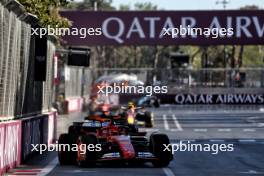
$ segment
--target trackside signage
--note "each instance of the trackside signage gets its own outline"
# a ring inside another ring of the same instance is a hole
[[[264,104],[264,95],[250,94],[215,94],[211,95],[203,94],[176,94],[174,99],[176,104]]]
[[[247,11],[237,10],[232,11],[129,11],[125,12],[121,11],[96,12],[80,11],[62,11],[61,15],[68,18],[73,24],[72,29],[78,29],[78,33],[71,32],[71,35],[65,35],[64,38],[69,45],[173,45],[177,44],[186,45],[199,45],[240,44],[244,45],[257,44],[264,44],[264,10],[251,10]],[[173,29],[188,28],[199,28],[203,30],[208,29],[222,29],[230,31],[230,35],[220,35],[216,37],[195,34],[189,35],[179,35],[172,37],[166,30]],[[84,37],[81,35],[83,32],[90,33]],[[82,31],[81,28],[89,29],[90,31],[85,30]]]
[[[0,126],[0,175],[4,173],[6,170],[14,167],[20,164],[21,146],[21,122],[19,121],[11,121],[13,122],[1,123]]]

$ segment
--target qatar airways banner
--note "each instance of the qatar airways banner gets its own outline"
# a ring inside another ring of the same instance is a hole
[[[98,12],[80,11],[62,11],[61,15],[68,18],[73,24],[69,31],[63,33],[65,41],[69,45],[153,45],[200,45],[241,44],[245,45],[254,44],[264,44],[264,10],[251,10],[247,11],[237,10],[232,11],[129,11],[125,12],[119,11]]]
[[[264,103],[264,95],[262,94],[156,94],[153,96],[155,96],[161,100],[161,104],[181,104],[179,105],[191,104],[195,105],[196,104],[233,104],[258,105],[263,105]],[[132,99],[137,100],[147,95],[137,94],[119,94],[119,100],[120,104],[125,104]]]
[[[206,94],[176,94],[174,98],[175,103],[178,104],[264,104],[264,95],[260,94],[214,94],[210,95]]]

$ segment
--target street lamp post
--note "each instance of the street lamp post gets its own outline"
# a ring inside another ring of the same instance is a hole
[[[230,0],[221,0],[223,1],[217,0],[216,3],[217,4],[222,4],[223,5],[223,9],[226,9],[226,5],[230,3]]]
[[[230,2],[230,0],[217,0],[216,3],[217,4],[222,4],[223,5],[223,9],[226,10],[227,3],[228,5]],[[224,67],[226,67],[226,45],[224,45]]]
[[[230,0],[217,0],[216,2],[217,6],[218,4],[222,4],[223,5],[223,9],[226,10],[227,3],[228,5],[230,2]],[[224,63],[223,64],[225,69],[227,65],[226,59],[227,61],[226,54],[226,45],[224,45]],[[225,83],[226,81],[226,71],[225,73]]]

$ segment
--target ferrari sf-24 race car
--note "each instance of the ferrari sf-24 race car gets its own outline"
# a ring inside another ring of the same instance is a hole
[[[92,166],[99,162],[108,161],[122,161],[122,163],[136,163],[152,162],[154,167],[166,167],[173,158],[171,151],[163,149],[169,145],[170,141],[167,135],[155,132],[149,135],[147,138],[147,132],[139,132],[137,126],[133,124],[127,123],[128,119],[125,119],[120,116],[112,116],[102,117],[94,115],[81,122],[74,122],[69,128],[67,133],[60,135],[58,143],[61,144],[77,145],[77,151],[67,150],[63,150],[58,152],[59,161],[61,165],[76,164],[80,166]],[[83,143],[86,146],[99,146],[100,150],[82,150]]]

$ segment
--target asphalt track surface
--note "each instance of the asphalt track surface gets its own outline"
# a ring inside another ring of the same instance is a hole
[[[256,175],[264,176],[264,113],[257,108],[251,109],[239,108],[241,109],[210,108],[201,108],[181,106],[165,105],[156,109],[152,108],[150,109],[155,115],[155,127],[151,129],[140,129],[146,130],[150,133],[156,131],[165,132],[170,138],[172,143],[179,143],[180,141],[201,144],[233,144],[235,151],[224,152],[220,152],[214,155],[209,152],[201,151],[179,151],[174,153],[174,159],[167,168],[153,168],[150,163],[134,166],[123,164],[119,165],[110,163],[100,164],[92,168],[80,168],[77,166],[59,166],[56,152],[47,152],[41,155],[34,156],[24,165],[18,168],[12,170],[6,175],[46,175],[50,176],[71,175],[82,176],[86,175],[97,176],[103,175],[112,176],[149,176],[205,176],[247,176]],[[67,131],[67,127],[74,121],[82,120],[84,114],[80,113],[60,116],[58,119],[58,135]]]

